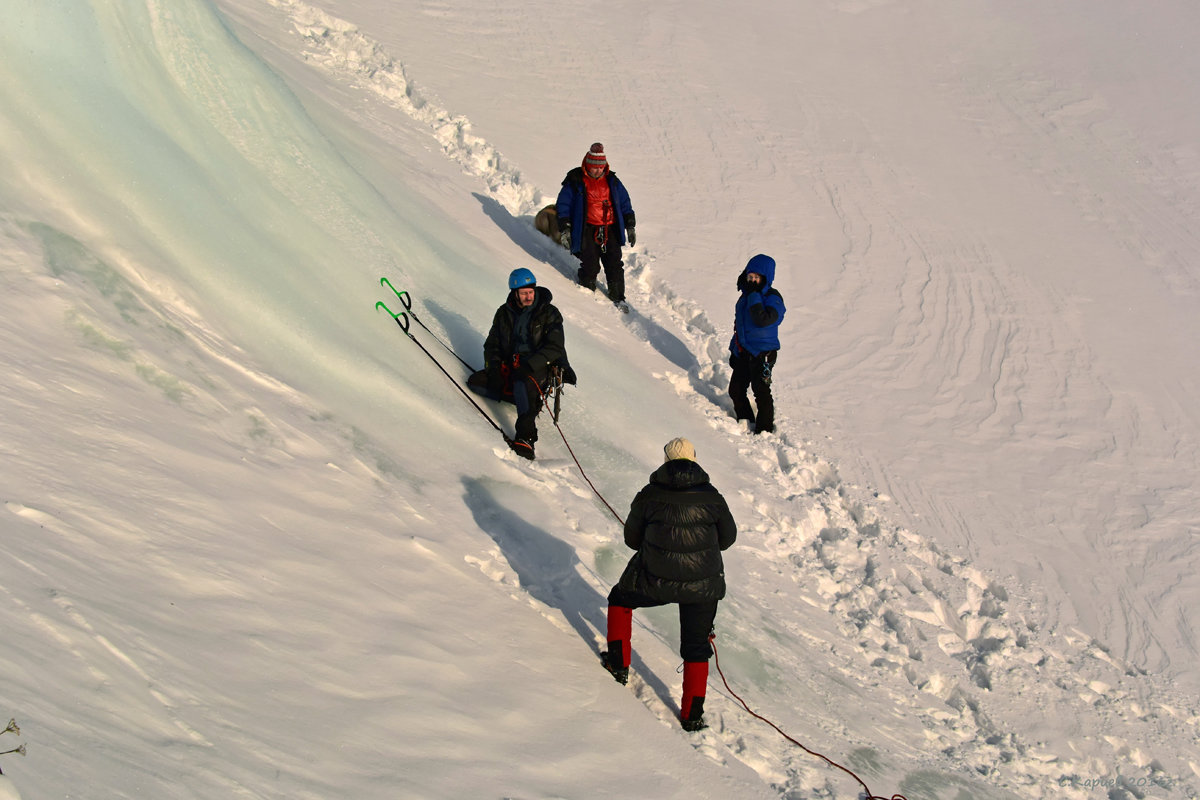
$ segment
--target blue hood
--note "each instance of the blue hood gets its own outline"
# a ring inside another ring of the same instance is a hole
[[[770,286],[773,282],[775,274],[776,264],[775,260],[769,256],[762,254],[758,254],[750,259],[742,273],[743,276],[749,273],[755,273],[763,276],[765,280],[766,285]]]
[[[735,356],[747,350],[751,355],[758,355],[764,352],[779,349],[778,328],[787,310],[782,297],[772,286],[776,268],[776,261],[767,255],[759,254],[750,259],[738,279],[738,288],[742,293],[735,305],[734,335],[730,343],[730,350]],[[747,273],[755,273],[763,276],[765,284],[752,291],[746,284]]]

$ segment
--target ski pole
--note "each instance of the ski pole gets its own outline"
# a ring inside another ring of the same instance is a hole
[[[376,309],[381,308],[393,318],[409,340],[418,346],[421,350],[455,386],[460,392],[501,435],[506,443],[512,445],[512,440],[492,418],[467,392],[458,382],[411,332],[407,313],[403,311],[399,312],[392,312],[384,302],[380,301],[376,303]]]
[[[407,290],[397,290],[387,277],[381,277],[380,283],[393,291],[405,308],[405,312],[432,336],[440,344],[453,355],[465,366],[473,372],[479,371],[460,356],[434,332],[428,328],[412,309],[412,303],[411,298]]]

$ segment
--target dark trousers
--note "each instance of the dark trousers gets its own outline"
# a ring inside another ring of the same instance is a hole
[[[771,374],[779,351],[768,351],[755,356],[745,351],[739,354],[731,356],[730,362],[733,372],[730,382],[728,392],[734,404],[735,415],[738,420],[750,420],[755,422],[755,432],[774,432],[774,405],[771,390]],[[747,397],[747,388],[752,389],[757,410],[757,416]]]
[[[704,603],[679,603],[680,637],[680,654],[685,662],[707,661],[713,654],[709,636],[712,630],[718,606],[718,600]],[[655,607],[669,604],[639,593],[622,591],[618,586],[614,586],[608,597],[609,606],[619,606],[632,609],[648,607]]]
[[[579,284],[594,291],[598,274],[603,266],[610,299],[615,303],[625,300],[625,287],[622,256],[622,249],[618,241],[618,232],[615,224],[605,227],[606,244],[603,250],[596,240],[597,227],[585,223],[582,233],[581,249],[577,256],[580,262],[578,276]]]
[[[538,438],[535,421],[543,406],[541,393],[531,377],[505,385],[503,381],[492,381],[490,389],[487,370],[479,370],[468,378],[467,385],[472,391],[495,401],[510,402],[516,406],[518,414],[515,424],[515,438],[536,442]],[[500,388],[495,388],[498,383]]]

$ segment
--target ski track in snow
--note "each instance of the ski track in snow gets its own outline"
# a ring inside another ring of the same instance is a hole
[[[868,715],[887,719],[877,725],[856,718],[860,710],[833,707],[825,719],[786,720],[786,709],[761,709],[803,740],[877,784],[881,775],[906,775],[898,787],[872,786],[874,791],[909,791],[909,798],[960,797],[1090,798],[1097,792],[1088,779],[1112,778],[1109,798],[1196,797],[1200,758],[1156,749],[1163,728],[1174,728],[1174,740],[1200,737],[1198,710],[1077,631],[1047,630],[1016,588],[962,558],[947,555],[918,534],[889,522],[886,498],[842,481],[835,466],[812,454],[797,425],[780,417],[778,435],[752,439],[730,416],[726,399],[725,334],[694,304],[654,278],[654,256],[643,248],[627,257],[627,288],[634,311],[622,322],[679,369],[659,376],[736,446],[747,465],[758,471],[764,502],[745,495],[758,517],[738,521],[747,535],[738,544],[756,557],[748,581],[728,602],[745,615],[769,614],[773,592],[799,592],[822,620],[767,619],[761,627],[719,636],[717,643],[727,673],[742,673],[734,688],[754,706],[754,683],[773,673],[829,696],[866,681],[874,704],[885,698],[894,709],[873,708]],[[527,223],[547,199],[468,122],[422,98],[397,59],[348,23],[296,0],[266,0],[282,12],[303,40],[309,61],[427,125],[447,157],[484,184],[490,198]],[[720,764],[737,758],[785,797],[841,797],[854,782],[805,755],[750,718],[725,691],[715,670],[710,681],[709,730],[691,740],[697,750]],[[563,528],[577,557],[556,561],[555,575],[530,574],[529,567],[546,567],[546,556],[514,565],[514,551],[498,545],[488,558],[467,557],[483,574],[541,609],[550,624],[592,631],[598,647],[604,635],[595,616],[579,613],[578,591],[608,593],[596,558],[600,545],[574,509],[565,507]],[[674,645],[638,621],[631,689],[667,727],[676,730]],[[592,497],[571,463],[520,463],[503,449],[496,452],[519,480],[573,493],[593,513]],[[995,365],[1014,334],[1002,328],[976,331],[974,319],[943,321],[948,348],[968,338],[982,348],[979,353],[949,352],[946,357]],[[1024,708],[1064,708],[1092,723],[1069,742],[1038,742]],[[867,735],[914,736],[896,748],[941,774],[878,764]],[[805,650],[820,652],[841,674],[806,675]],[[922,335],[924,315],[939,306],[913,297],[910,336]],[[1005,413],[980,383],[981,424]],[[569,257],[547,242],[542,244],[546,261],[569,276]],[[988,289],[983,284],[930,287],[926,290],[968,292]],[[748,651],[756,652],[763,675],[756,677]]]

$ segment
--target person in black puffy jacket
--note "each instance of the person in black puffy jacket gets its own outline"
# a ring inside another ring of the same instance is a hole
[[[636,551],[608,598],[607,636],[609,649],[601,655],[605,668],[623,685],[628,679],[633,609],[679,603],[681,638],[680,653],[685,661],[680,719],[686,731],[703,729],[703,707],[712,648],[709,640],[719,601],[725,596],[726,588],[722,553],[736,542],[736,524],[723,496],[710,484],[708,475],[695,460],[695,449],[687,439],[675,438],[664,447],[666,459],[634,499],[624,527],[625,544]]]

